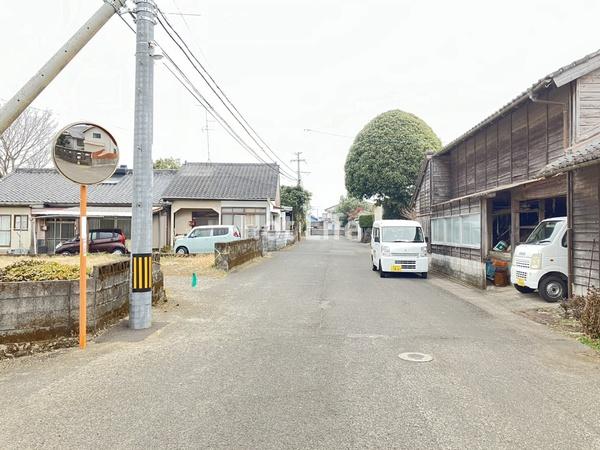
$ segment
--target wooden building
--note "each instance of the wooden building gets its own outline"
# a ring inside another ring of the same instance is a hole
[[[548,179],[543,172],[548,166],[561,159],[573,145],[585,140],[595,133],[600,125],[600,50],[557,70],[543,78],[495,113],[447,145],[437,154],[428,154],[423,164],[413,201],[417,217],[430,239],[431,264],[436,269],[482,288],[486,287],[486,262],[492,250],[499,244],[507,249],[500,252],[508,261],[515,246],[524,240],[538,223],[545,218],[566,216],[573,201],[570,197],[569,183],[574,183],[570,176],[559,171]],[[581,178],[580,183],[589,182]]]
[[[542,172],[543,176],[550,177],[560,176],[566,173],[568,177],[571,188],[569,215],[572,232],[570,251],[570,265],[569,269],[572,293],[578,295],[585,294],[590,287],[600,287],[600,273],[599,269],[600,251],[600,134],[587,141],[579,143],[568,150],[566,154],[546,166]]]

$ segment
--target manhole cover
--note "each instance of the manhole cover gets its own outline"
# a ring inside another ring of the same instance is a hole
[[[430,362],[434,359],[433,358],[432,356],[427,354],[415,352],[408,352],[404,353],[401,353],[399,356],[401,359],[412,362]]]

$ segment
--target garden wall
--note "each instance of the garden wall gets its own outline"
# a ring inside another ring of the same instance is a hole
[[[234,267],[255,258],[263,256],[263,245],[261,239],[245,239],[223,243],[215,243],[215,266],[223,270],[229,270]]]
[[[76,336],[78,332],[79,308],[79,281],[69,281],[7,282],[0,284],[0,344],[29,342]],[[93,333],[128,314],[130,289],[129,276],[129,260],[95,266],[87,282],[87,307],[88,333]],[[153,303],[164,299],[163,277],[157,258],[153,267]]]

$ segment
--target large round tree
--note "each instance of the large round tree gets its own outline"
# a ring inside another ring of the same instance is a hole
[[[401,211],[408,207],[415,188],[415,183],[421,163],[427,151],[438,151],[441,147],[441,142],[434,132],[423,120],[412,114],[398,110],[392,110],[379,115],[367,124],[356,137],[347,157],[345,165],[345,184],[349,195],[360,198],[374,198],[384,206],[387,217],[398,217]]]

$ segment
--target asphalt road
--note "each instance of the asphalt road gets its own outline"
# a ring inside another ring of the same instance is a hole
[[[581,345],[492,304],[482,293],[434,277],[427,280],[406,276],[382,279],[370,270],[367,247],[357,243],[331,240],[309,241],[248,266],[220,280],[200,280],[200,287],[192,290],[187,279],[170,281],[169,295],[181,304],[156,313],[154,329],[142,333],[116,327],[84,352],[72,348],[52,354],[0,362],[0,448],[388,448],[600,448],[600,361]],[[432,363],[415,363],[401,360],[398,355],[409,350],[433,355]]]

